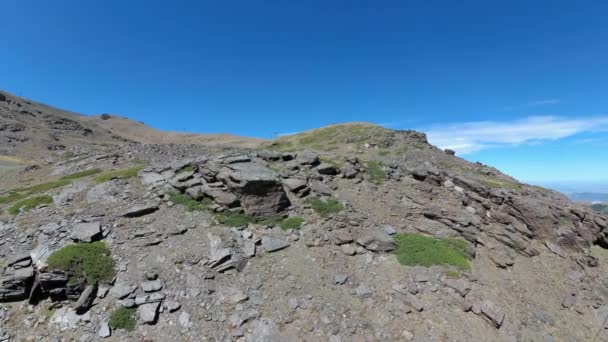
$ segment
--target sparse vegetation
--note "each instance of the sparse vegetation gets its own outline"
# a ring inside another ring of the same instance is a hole
[[[97,242],[72,244],[64,247],[50,255],[47,261],[48,268],[63,271],[69,274],[70,283],[76,283],[84,280],[90,284],[98,282],[109,283],[115,275],[115,263],[111,256],[110,251],[102,241]]]
[[[43,204],[49,204],[53,203],[52,197],[47,195],[39,196],[24,199],[17,202],[11,206],[8,210],[9,214],[15,215],[19,213],[21,209],[22,210],[26,211],[36,207]]]
[[[467,245],[466,241],[458,239],[451,239],[441,240],[414,233],[403,233],[395,236],[394,239],[397,245],[395,253],[399,262],[403,265],[413,266],[418,265],[428,267],[435,265],[451,265],[457,267],[458,269],[466,271],[470,269],[468,257],[465,249]]]
[[[301,133],[282,137],[272,142],[267,148],[284,151],[292,151],[306,149],[310,149],[320,151],[334,151],[339,149],[339,146],[348,146],[354,148],[365,143],[380,144],[395,133],[382,127],[371,124],[361,123],[349,123],[329,126]]]
[[[242,213],[236,213],[227,211],[217,214],[215,217],[216,221],[221,224],[232,227],[242,227],[246,226],[250,223],[256,223],[257,219],[249,215]]]
[[[144,165],[140,165],[129,168],[118,170],[111,171],[107,172],[95,177],[95,181],[98,183],[103,183],[109,181],[113,179],[126,179],[131,178],[137,176],[138,172],[143,169]]]
[[[306,203],[308,203],[316,213],[323,217],[329,216],[334,213],[336,213],[344,209],[343,205],[333,198],[322,199],[318,197],[312,197],[308,199],[307,198]]]
[[[284,219],[281,223],[280,221],[279,225],[283,230],[287,230],[294,229],[292,230],[300,229],[300,228],[304,222],[304,219],[300,217],[294,216],[295,217],[291,217]]]
[[[344,165],[344,161],[339,156],[333,157],[324,156],[320,156],[320,161],[323,162],[327,163],[338,169],[339,169]]]
[[[75,173],[61,177],[61,180],[71,180],[85,177],[100,173],[101,171],[100,169],[94,168],[96,169],[91,169]]]
[[[136,320],[136,310],[132,308],[119,307],[112,312],[109,319],[108,324],[112,329],[121,330],[132,331],[135,329],[137,321]]]
[[[503,180],[496,178],[487,177],[481,181],[486,186],[495,189],[502,189],[517,190],[521,189],[521,185],[518,184],[514,182]]]
[[[384,171],[382,168],[380,163],[376,161],[366,161],[365,163],[367,171],[369,175],[369,181],[375,184],[380,185],[384,182],[386,176]]]
[[[207,210],[212,203],[212,199],[205,197],[202,201],[198,201],[186,194],[180,193],[176,191],[169,193],[170,199],[173,203],[183,205],[188,211],[193,211],[200,210],[198,211]]]
[[[448,278],[460,278],[461,276],[461,272],[457,270],[448,270],[444,272],[444,275]]]
[[[595,204],[591,205],[591,207],[594,211],[605,214],[608,214],[608,204],[603,204],[597,203],[599,204]]]

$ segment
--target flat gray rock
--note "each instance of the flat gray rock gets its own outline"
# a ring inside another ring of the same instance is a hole
[[[122,216],[130,218],[144,216],[152,213],[158,210],[159,209],[158,205],[154,204],[145,204],[143,205],[137,205],[130,208],[125,212],[124,212]]]
[[[286,248],[290,245],[287,239],[277,237],[265,236],[263,237],[262,238],[262,246],[266,252],[273,252]]]
[[[82,242],[92,242],[100,239],[102,234],[101,233],[101,227],[100,222],[82,222],[84,223],[79,223],[74,226],[70,235],[70,238],[75,241]]]
[[[144,292],[154,292],[158,291],[162,289],[162,284],[161,280],[157,279],[156,280],[148,281],[141,283],[141,287]]]
[[[152,303],[144,304],[138,307],[137,311],[140,319],[145,323],[148,324],[152,324],[156,323],[158,317],[158,313],[160,305],[160,301],[156,303]]]

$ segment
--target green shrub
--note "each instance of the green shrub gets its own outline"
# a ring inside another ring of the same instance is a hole
[[[205,210],[213,203],[211,199],[205,197],[202,201],[198,201],[189,196],[189,195],[174,191],[169,193],[170,201],[176,204],[179,204],[185,207],[189,211],[193,211],[198,210],[200,211]]]
[[[293,216],[295,217],[291,217],[284,219],[281,223],[280,221],[279,225],[283,230],[298,229],[301,227],[304,222],[304,218],[298,217]]]
[[[395,253],[399,262],[403,265],[407,265],[411,266],[418,265],[428,267],[435,265],[451,265],[465,271],[470,269],[469,263],[467,255],[464,251],[466,240],[464,243],[455,241],[465,241],[457,239],[441,240],[414,233],[403,233],[395,236],[394,239],[397,245]]]
[[[8,210],[10,214],[14,215],[18,214],[21,209],[26,211],[36,207],[43,204],[49,204],[53,203],[52,197],[47,195],[39,196],[24,199],[13,204]]]
[[[133,308],[129,308],[121,307],[114,310],[110,316],[108,323],[109,326],[113,329],[119,330],[120,329],[128,331],[133,331],[136,326],[136,310]]]
[[[375,161],[366,161],[365,163],[367,171],[369,175],[369,181],[375,184],[380,185],[384,182],[386,175],[379,162]]]
[[[312,197],[306,200],[306,201],[313,209],[316,213],[323,217],[326,217],[334,213],[336,213],[344,209],[343,205],[335,199],[331,198],[324,200],[318,197]]]
[[[99,282],[109,283],[114,277],[116,272],[114,267],[115,263],[111,256],[110,251],[102,241],[88,243],[81,243],[68,245],[55,252],[49,256],[47,263],[50,269],[59,270],[68,273],[71,283],[75,283],[85,279],[88,284]]]
[[[242,213],[236,213],[227,211],[217,214],[215,217],[217,222],[224,225],[232,227],[242,227],[246,226],[250,223],[254,223],[257,222],[256,218],[246,214]]]
[[[103,183],[109,181],[113,179],[126,179],[131,178],[137,176],[138,172],[144,168],[143,164],[129,168],[118,170],[110,171],[102,174],[98,176],[93,179],[98,183]]]
[[[96,174],[101,172],[101,170],[96,168],[95,169],[91,169],[75,173],[61,177],[61,180],[71,180],[89,176]]]

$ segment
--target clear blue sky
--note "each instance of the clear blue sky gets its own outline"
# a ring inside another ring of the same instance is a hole
[[[0,89],[85,114],[113,113],[140,120],[160,129],[199,132],[228,132],[247,136],[271,137],[273,133],[295,132],[336,122],[365,121],[383,124],[391,128],[413,128],[427,131],[432,142],[445,147],[453,147],[465,158],[491,164],[524,180],[608,180],[608,1],[258,1],[54,0],[4,1],[0,23]]]

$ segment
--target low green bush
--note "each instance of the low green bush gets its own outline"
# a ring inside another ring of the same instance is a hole
[[[288,230],[293,229],[295,230],[300,228],[304,222],[304,219],[300,217],[294,216],[295,217],[290,217],[285,219],[279,223],[279,226],[284,230]]]
[[[227,211],[217,214],[215,217],[217,222],[224,225],[232,227],[237,227],[237,228],[246,226],[250,223],[255,223],[257,222],[256,218],[246,214],[242,213],[236,213]]]
[[[109,181],[113,179],[126,179],[131,178],[137,176],[138,172],[145,167],[142,165],[138,165],[130,168],[106,172],[98,176],[93,179],[98,183],[103,183]]]
[[[189,211],[196,211],[196,210],[200,211],[205,210],[214,202],[209,198],[205,198],[199,202],[188,195],[175,191],[169,193],[170,201],[176,204],[182,205]]]
[[[386,175],[379,162],[375,161],[366,161],[365,164],[369,177],[370,182],[374,183],[375,184],[380,185],[384,182]]]
[[[17,202],[12,205],[8,210],[9,214],[15,215],[19,213],[21,209],[22,210],[26,211],[36,207],[43,204],[49,204],[53,203],[52,197],[47,195],[39,196],[24,199]]]
[[[111,314],[109,319],[108,324],[112,329],[120,330],[133,331],[135,328],[137,323],[136,318],[136,310],[133,308],[129,308],[121,307],[114,310]]]
[[[323,217],[326,217],[334,213],[336,213],[344,209],[343,205],[333,198],[328,198],[324,200],[318,197],[312,197],[306,200],[306,201],[312,208],[316,213]]]
[[[75,173],[61,177],[61,180],[71,180],[85,177],[100,173],[101,171],[100,169],[94,168],[96,169],[91,169]]]
[[[466,271],[470,269],[468,257],[465,251],[467,242],[460,239],[441,240],[414,233],[402,233],[395,236],[394,240],[397,245],[395,253],[399,262],[403,265],[413,266],[418,265],[428,267],[435,265],[451,265],[457,267],[458,269]]]
[[[51,254],[47,260],[48,268],[67,272],[71,283],[75,283],[84,280],[90,284],[98,282],[108,283],[112,281],[116,273],[115,268],[115,263],[111,256],[110,251],[103,242],[81,243],[68,245]]]

